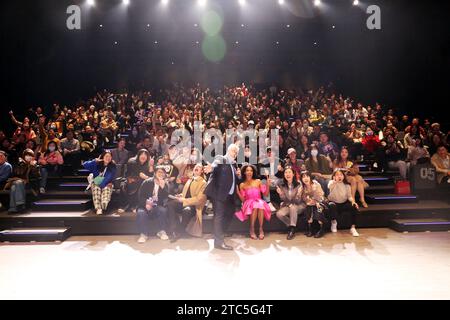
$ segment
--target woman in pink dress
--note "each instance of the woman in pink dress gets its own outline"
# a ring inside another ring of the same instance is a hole
[[[269,193],[270,180],[268,177],[266,186],[262,184],[261,180],[256,178],[257,170],[253,165],[247,165],[242,168],[241,172],[243,172],[244,178],[244,182],[240,184],[237,192],[239,197],[243,203],[241,211],[234,213],[239,220],[244,221],[250,217],[250,237],[255,240],[258,239],[255,233],[255,223],[258,218],[260,228],[259,239],[264,240],[264,233],[263,228],[264,218],[269,221],[271,217],[271,210],[267,202],[262,199],[261,194],[268,195]]]

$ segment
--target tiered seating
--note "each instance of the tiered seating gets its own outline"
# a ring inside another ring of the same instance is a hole
[[[25,215],[9,215],[5,212],[0,214],[0,230],[13,230],[19,228],[28,230],[26,236],[19,232],[11,231],[7,232],[8,238],[0,237],[9,241],[26,241],[22,239],[38,241],[51,239],[44,233],[53,228],[67,228],[64,234],[82,235],[137,234],[135,215],[131,213],[127,213],[120,215],[115,213],[103,216],[97,216],[90,210],[92,206],[91,193],[85,191],[87,184],[86,176],[88,172],[80,170],[77,177],[50,178],[47,193],[31,203],[31,210]],[[361,165],[361,173],[370,186],[366,191],[366,197],[369,204],[369,209],[361,208],[357,221],[358,227],[390,227],[400,232],[409,231],[433,231],[448,230],[450,223],[450,204],[447,198],[439,198],[434,192],[419,196],[415,195],[399,196],[394,194],[394,182],[397,172],[374,172],[370,162]],[[248,232],[248,225],[234,218],[229,228],[230,232],[244,233]],[[274,232],[285,231],[285,226],[274,216],[266,226],[266,230]],[[209,234],[212,230],[212,216],[204,215],[204,232]],[[346,229],[349,225],[349,221],[346,217],[338,225]],[[61,234],[55,233],[52,236],[54,240],[62,241]],[[39,228],[45,232],[39,233]],[[299,229],[304,228],[301,223]],[[114,195],[117,200],[120,196]]]

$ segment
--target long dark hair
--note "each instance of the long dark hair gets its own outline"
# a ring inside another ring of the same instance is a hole
[[[338,165],[342,163],[343,160],[341,154],[343,150],[347,150],[348,154],[347,161],[350,161],[350,151],[348,147],[347,146],[343,146],[339,152],[338,151],[337,159],[336,157],[337,163]]]
[[[252,178],[254,180],[258,178],[257,174],[257,170],[255,166],[250,164],[246,164],[248,165],[244,165],[241,170],[244,181],[246,180],[246,176],[245,173],[248,167],[249,169],[249,166],[252,170],[253,171]]]
[[[51,153],[49,149],[49,148],[52,143],[55,147],[55,148],[54,152],[58,151],[58,147],[56,143],[57,142],[51,141],[49,143],[48,141],[47,148],[47,149],[44,154],[46,156],[50,154]]]
[[[147,161],[142,165],[148,165],[150,159],[150,155],[149,151],[145,149],[140,149],[142,150],[139,150],[137,154],[135,160],[136,158],[136,164],[141,165],[140,161],[139,160],[139,159],[142,154],[146,154],[147,156]]]
[[[112,154],[111,151],[107,150],[108,151],[105,151],[101,154],[100,159],[103,160],[106,155],[109,154],[110,154],[112,158]],[[100,171],[104,170],[105,168],[104,161],[102,161],[98,163],[98,167]],[[108,164],[107,168],[112,168],[116,166],[114,160],[110,160],[112,161]]]
[[[306,186],[303,181],[302,179],[304,176],[308,176],[309,177],[311,182],[310,185],[313,185],[314,183],[313,178],[310,172],[308,171],[302,171],[300,175],[300,181],[303,187],[307,187]]]
[[[297,180],[296,173],[291,166],[286,166],[286,168],[284,168],[284,174],[287,170],[291,170],[293,174],[293,179],[292,183],[294,188],[295,188],[301,183]],[[289,184],[283,173],[283,184],[281,184],[285,187],[288,187],[289,185]]]

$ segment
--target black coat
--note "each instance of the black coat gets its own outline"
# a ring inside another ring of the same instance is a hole
[[[226,164],[226,161],[224,157],[219,157],[221,158],[214,160],[220,162],[213,170],[209,178],[205,193],[207,197],[213,200],[218,200],[225,201],[229,196],[230,190],[233,184],[233,177],[234,175],[235,187],[234,185],[233,196],[239,183],[239,179],[236,174],[236,167],[235,165]],[[233,171],[232,165],[235,169]]]
[[[146,205],[146,201],[153,196],[154,186],[155,188],[154,178],[150,178],[150,179],[145,180],[142,184],[139,190],[138,201],[138,208],[141,209],[145,209]],[[168,191],[168,186],[166,182],[164,189],[159,188],[158,193],[158,198],[157,205],[160,206],[166,206],[168,199],[169,192]]]

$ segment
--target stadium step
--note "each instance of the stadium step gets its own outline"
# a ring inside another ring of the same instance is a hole
[[[83,211],[92,208],[92,201],[90,198],[86,199],[58,199],[53,198],[49,199],[43,199],[32,203],[32,211],[50,211],[55,212],[55,211],[59,212],[70,211]]]
[[[368,187],[365,191],[366,194],[390,194],[394,193],[395,189],[395,185],[393,184],[389,184],[385,185],[373,185]]]
[[[369,185],[370,186],[390,185],[392,185],[394,181],[392,177],[377,175],[376,176],[372,176],[364,177],[364,179]]]
[[[426,219],[392,219],[390,222],[390,228],[396,231],[401,232],[423,232],[446,231],[450,231],[450,220],[446,219],[428,218]]]
[[[80,176],[87,177],[89,174],[90,173],[89,170],[83,169],[79,169],[77,172],[78,176]]]
[[[59,184],[58,186],[58,190],[65,191],[85,191],[88,186],[88,182],[86,181],[84,182],[64,182]]]
[[[407,195],[385,194],[378,194],[376,195],[367,195],[366,197],[367,203],[374,204],[389,204],[410,203],[414,203],[418,202],[418,197],[415,195]]]
[[[72,191],[50,190],[45,193],[40,195],[40,199],[78,199],[91,198],[91,194],[90,192],[80,191]]]
[[[0,241],[3,242],[53,242],[58,241],[62,242],[69,238],[71,234],[71,227],[64,227],[62,228],[16,228],[0,231]]]

